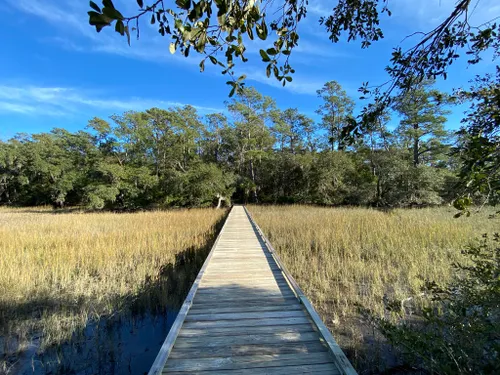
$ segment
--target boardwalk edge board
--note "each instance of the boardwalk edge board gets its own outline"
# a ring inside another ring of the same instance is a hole
[[[251,223],[257,231],[265,243],[272,256],[288,282],[290,286],[306,310],[320,334],[325,341],[334,359],[337,366],[343,375],[356,375],[357,373],[350,362],[347,358],[318,314],[293,277],[288,271],[282,262],[281,259],[272,245],[258,225],[257,225],[252,216],[245,206],[244,207],[245,212],[249,218]]]
[[[191,288],[169,332],[155,360],[148,373],[148,375],[157,375],[161,374],[164,367],[183,324],[191,306],[195,295],[205,271],[208,266],[219,241],[224,231],[225,226],[232,208],[227,214],[223,224],[210,251]]]

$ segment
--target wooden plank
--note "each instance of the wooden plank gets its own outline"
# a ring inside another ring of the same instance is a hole
[[[237,280],[227,280],[223,282],[220,280],[208,280],[202,279],[200,284],[200,288],[210,288],[215,286],[210,284],[215,284],[216,287],[235,287],[233,288],[251,286],[257,288],[261,286],[279,286],[289,288],[288,284],[283,278],[279,279],[271,278],[265,278],[261,279]]]
[[[281,344],[283,345],[292,342],[318,342],[318,333],[314,331],[309,332],[297,332],[278,334],[252,334],[231,336],[199,337],[179,337],[174,345],[175,349],[202,347],[215,347],[227,345],[242,345],[246,344],[250,345],[269,344]]]
[[[235,327],[255,327],[272,326],[287,325],[306,324],[312,322],[305,315],[300,317],[256,319],[225,320],[213,321],[187,321],[183,324],[187,328],[202,328],[207,329],[212,328]]]
[[[253,275],[247,274],[241,275],[235,274],[225,275],[227,280],[228,277],[236,282],[243,281],[257,281],[261,279],[283,281],[286,279],[280,274],[273,274],[271,272],[264,274],[251,274]],[[204,275],[203,282],[214,280],[217,280],[217,274],[212,274],[208,275]]]
[[[170,355],[169,359],[183,359],[202,358],[221,357],[274,355],[285,354],[305,354],[323,352],[328,352],[327,347],[319,341],[316,336],[316,340],[309,342],[287,342],[285,346],[283,341],[276,343],[268,343],[250,344],[246,343],[242,344],[222,344],[218,346],[188,347],[180,347],[175,344],[175,348]]]
[[[246,291],[250,286],[226,287],[222,285],[217,287],[205,287],[204,290],[197,295],[200,299],[218,297],[222,302],[222,300],[235,298],[235,300],[244,299],[242,300],[253,299],[262,297],[277,298],[297,297],[290,291],[285,288],[274,285],[255,287],[255,290],[250,293]],[[217,288],[222,289],[218,294]]]
[[[241,264],[234,264],[235,269],[228,270],[228,265],[218,265],[207,268],[207,275],[211,275],[216,274],[216,275],[233,276],[234,274],[239,275],[241,274],[241,269],[243,269],[249,274],[254,275],[263,274],[267,274],[275,272],[280,273],[280,271],[278,267],[270,265],[267,263],[258,264],[247,266],[243,263]]]
[[[259,375],[286,375],[309,374],[315,374],[317,375],[322,374],[335,375],[340,374],[334,363],[322,364],[304,365],[294,366],[272,367],[262,367],[257,369],[253,368],[247,369],[219,370],[215,373],[211,371],[198,371],[190,372],[190,375],[254,375],[258,372]],[[175,375],[185,375],[185,372],[171,372],[169,371],[164,374]]]
[[[207,286],[207,285],[200,286],[197,293],[200,295],[220,291],[221,293],[238,292],[242,292],[246,287],[250,286],[254,288],[259,292],[264,291],[289,291],[289,288],[286,288],[286,285],[280,285],[275,282],[273,283],[269,283],[258,285],[251,283],[239,285],[232,284],[226,285]]]
[[[225,313],[252,312],[282,311],[302,310],[303,308],[300,303],[296,303],[288,305],[280,305],[258,306],[239,306],[234,304],[228,307],[221,307],[217,306],[213,308],[199,307],[193,304],[190,310],[190,314],[195,314],[204,313],[208,314]]]
[[[186,317],[185,321],[202,321],[225,320],[255,319],[272,318],[281,318],[296,317],[300,317],[304,316],[303,311],[299,310],[300,311],[283,311],[261,312],[228,313],[204,314],[195,314],[191,313]]]
[[[265,306],[281,304],[292,304],[297,302],[297,298],[293,297],[277,298],[253,297],[255,298],[240,299],[237,303],[238,307],[239,306],[258,306],[260,305]],[[234,306],[236,303],[233,299],[221,300],[207,299],[203,299],[199,296],[195,299],[194,303],[199,306],[206,306],[204,307],[213,306]]]
[[[248,274],[242,274],[240,270],[236,270],[230,269],[232,270],[217,270],[215,271],[207,270],[207,276],[217,276],[234,277],[235,279],[242,278],[247,278],[250,276],[269,276],[273,275],[277,276],[281,275],[281,271],[277,269],[271,270],[273,269],[248,270]]]
[[[183,327],[179,334],[179,337],[204,337],[227,336],[255,334],[262,334],[279,335],[287,333],[306,332],[315,332],[313,325],[308,322],[307,324],[297,325],[287,325],[271,326],[249,327],[240,327],[236,330],[232,327],[230,327],[194,328]]]
[[[203,358],[192,358],[188,361],[180,359],[172,359],[167,362],[165,369],[168,371],[190,372],[195,371],[213,371],[235,369],[243,369],[265,367],[278,367],[296,365],[305,365],[330,363],[332,360],[328,352],[318,352],[320,353],[296,354],[262,355],[248,356],[223,357]]]
[[[216,299],[217,301],[221,301],[229,299],[233,301],[253,299],[259,298],[277,298],[296,297],[291,290],[281,290],[277,288],[273,289],[259,289],[255,288],[255,290],[251,292],[247,292],[246,288],[240,288],[242,287],[231,290],[223,291],[218,291],[217,288],[211,288],[207,289],[202,293],[196,294],[197,301],[209,299]]]

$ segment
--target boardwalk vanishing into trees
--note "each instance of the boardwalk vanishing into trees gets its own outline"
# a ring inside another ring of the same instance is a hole
[[[279,257],[244,207],[235,205],[229,214],[225,224],[192,287],[151,369],[149,374],[219,374],[300,374],[304,373],[325,374],[357,374],[295,281],[283,266]]]

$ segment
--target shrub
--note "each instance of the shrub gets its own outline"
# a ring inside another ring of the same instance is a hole
[[[462,252],[468,257],[469,262],[455,265],[456,277],[449,285],[440,286],[434,282],[428,282],[424,288],[427,307],[422,310],[421,319],[413,322],[394,323],[391,319],[371,316],[375,324],[392,345],[399,349],[411,364],[431,373],[442,374],[500,374],[500,235],[496,234],[491,237],[484,235],[482,240],[470,246]],[[389,303],[388,309],[392,312],[401,308],[399,304]]]

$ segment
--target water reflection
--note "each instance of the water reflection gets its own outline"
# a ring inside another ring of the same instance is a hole
[[[36,340],[30,351],[26,351],[13,368],[10,373],[24,375],[57,375],[61,374],[92,375],[147,374],[179,311],[171,309],[162,314],[154,316],[150,314],[139,317],[117,318],[113,320],[102,320],[98,323],[89,324],[81,334],[74,336],[71,342],[63,344],[40,353],[36,353]]]

